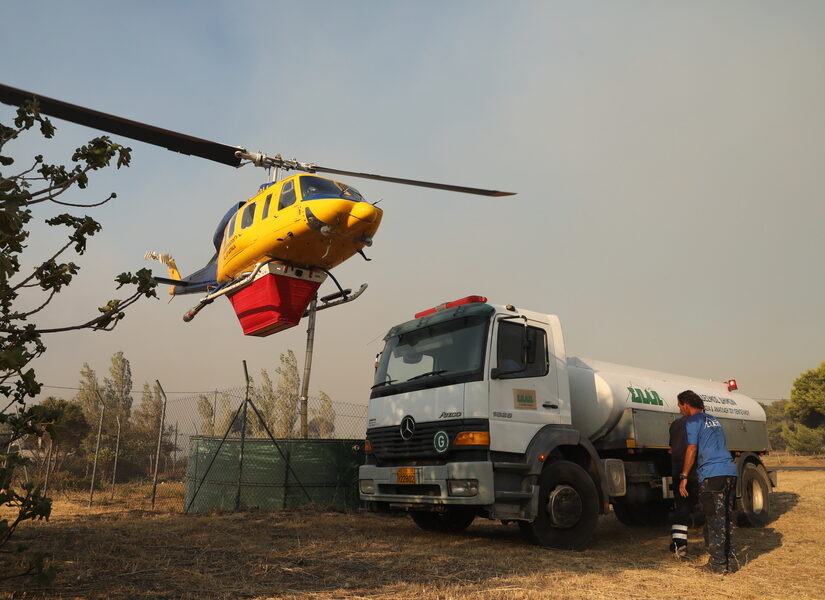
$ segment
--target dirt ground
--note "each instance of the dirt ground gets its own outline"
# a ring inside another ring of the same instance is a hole
[[[408,518],[361,514],[319,513],[307,510],[276,513],[248,513],[190,515],[99,507],[90,512],[81,500],[56,500],[51,523],[25,524],[16,540],[51,552],[60,572],[51,587],[23,593],[19,579],[0,584],[0,598],[137,598],[214,599],[246,598],[435,599],[686,599],[825,599],[823,512],[825,508],[825,471],[779,472],[779,485],[771,495],[775,520],[764,529],[736,529],[735,538],[742,564],[740,571],[726,577],[698,572],[708,556],[700,551],[701,531],[690,531],[691,555],[680,562],[665,552],[670,536],[666,527],[627,528],[609,514],[601,518],[594,544],[584,552],[542,550],[523,541],[517,528],[479,519],[462,535],[441,535],[422,532]],[[14,568],[7,562],[0,562],[0,570]]]

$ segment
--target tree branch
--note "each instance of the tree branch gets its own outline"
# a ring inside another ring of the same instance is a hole
[[[71,240],[49,259],[42,262],[38,268],[34,270],[32,274],[21,282],[10,288],[2,294],[0,294],[0,297],[8,296],[22,287],[38,275],[43,269],[45,265],[53,261],[72,245],[72,240]]]
[[[35,309],[26,313],[20,313],[14,314],[9,317],[9,320],[24,320],[30,316],[39,312],[45,308],[51,301],[56,294],[57,290],[52,289],[50,295],[42,305]]]

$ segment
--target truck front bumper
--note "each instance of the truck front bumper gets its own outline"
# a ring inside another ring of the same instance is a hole
[[[492,462],[457,462],[444,465],[437,465],[406,467],[380,467],[372,465],[364,465],[359,468],[360,499],[366,502],[406,505],[413,504],[478,506],[483,505],[492,505],[494,501],[494,489]],[[467,482],[475,482],[468,485],[476,487],[477,491],[474,495],[454,494]],[[363,493],[364,487],[373,489],[373,493]]]

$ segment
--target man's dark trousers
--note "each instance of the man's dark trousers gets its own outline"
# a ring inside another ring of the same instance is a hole
[[[710,555],[709,567],[720,572],[729,572],[735,569],[736,564],[731,543],[735,497],[736,477],[732,476],[718,476],[707,478],[700,483],[700,502],[706,519],[705,528],[708,551]]]

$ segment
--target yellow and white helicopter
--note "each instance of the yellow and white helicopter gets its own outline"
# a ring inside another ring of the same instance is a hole
[[[234,203],[220,221],[213,236],[214,255],[206,266],[183,278],[169,254],[149,252],[145,258],[160,261],[168,267],[169,278],[155,277],[158,282],[170,284],[170,294],[207,293],[196,306],[183,315],[188,322],[205,306],[224,294],[232,302],[245,334],[264,336],[296,325],[330,270],[370,245],[382,219],[382,210],[365,200],[356,189],[344,183],[316,175],[326,173],[487,196],[506,196],[512,193],[342,170],[251,152],[242,147],[225,145],[137,122],[0,84],[0,101],[16,106],[34,98],[44,114],[190,155],[237,167],[249,164],[270,169],[303,172],[261,186],[257,194],[245,201]],[[331,277],[340,291],[329,297],[325,308],[352,299],[366,287],[355,293],[344,289]]]

